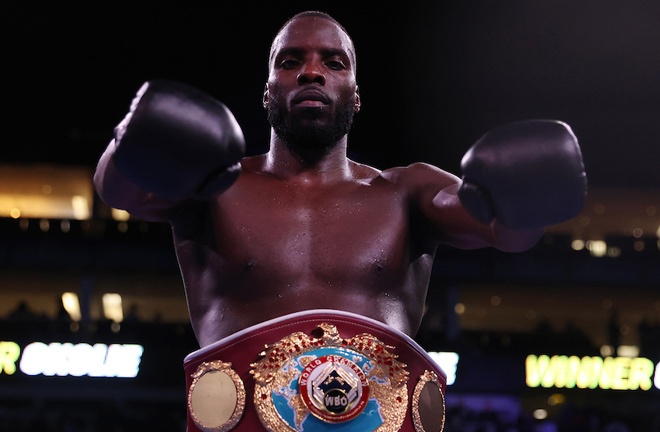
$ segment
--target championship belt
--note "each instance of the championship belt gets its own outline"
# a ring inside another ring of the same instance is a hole
[[[220,432],[229,431],[253,432],[263,430],[275,432],[307,431],[376,432],[440,432],[444,429],[446,375],[421,347],[405,334],[375,320],[351,313],[332,310],[312,310],[283,316],[248,328],[190,354],[184,360],[187,389],[188,431]]]

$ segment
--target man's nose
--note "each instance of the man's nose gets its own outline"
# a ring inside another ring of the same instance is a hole
[[[315,64],[308,63],[304,65],[303,70],[298,74],[297,79],[299,84],[317,83],[321,85],[324,85],[326,81],[326,78],[319,66]]]

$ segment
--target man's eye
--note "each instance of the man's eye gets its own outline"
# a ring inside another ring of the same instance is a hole
[[[292,69],[296,67],[299,63],[297,60],[292,59],[289,59],[285,60],[280,63],[280,67],[283,69]]]
[[[343,63],[339,61],[333,61],[335,60],[326,62],[327,67],[334,70],[341,70],[345,69],[345,67]]]

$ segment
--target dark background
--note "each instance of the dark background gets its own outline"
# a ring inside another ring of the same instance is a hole
[[[345,25],[355,42],[358,55],[358,77],[363,105],[349,142],[352,158],[383,168],[423,160],[458,174],[461,155],[485,132],[501,123],[528,118],[555,118],[571,124],[582,146],[591,189],[624,188],[653,191],[660,189],[658,136],[660,131],[660,2],[656,0],[472,0],[380,2],[359,0],[254,2],[200,1],[53,1],[11,0],[0,2],[1,137],[0,165],[44,163],[93,167],[142,82],[154,78],[178,79],[198,87],[228,104],[243,127],[251,154],[266,151],[269,131],[261,101],[271,40],[285,20],[305,8],[327,11]],[[633,249],[634,237],[617,238],[623,254],[615,258],[594,258],[587,250],[572,251],[569,236],[550,236],[526,254],[507,255],[491,251],[440,251],[428,304],[446,315],[438,331],[429,324],[419,341],[428,347],[434,342],[452,350],[451,335],[461,330],[462,363],[484,389],[503,373],[484,378],[483,371],[499,367],[498,356],[513,349],[542,353],[577,353],[564,333],[542,334],[492,330],[507,319],[523,322],[520,311],[536,310],[561,323],[576,317],[579,325],[600,324],[606,298],[628,311],[624,323],[632,325],[640,314],[657,317],[658,257],[657,236],[652,236],[642,254]],[[109,274],[118,279],[116,289],[134,298],[164,295],[160,275],[180,281],[173,253],[169,228],[155,225],[143,232],[143,223],[133,220],[125,233],[117,225],[75,223],[68,235],[54,228],[46,233],[32,220],[26,230],[17,219],[2,218],[0,229],[0,264],[5,290],[52,290],[54,294],[70,279],[79,284],[78,291],[101,290]],[[160,361],[170,372],[153,369],[137,389],[114,391],[96,386],[85,392],[56,380],[58,391],[35,389],[20,382],[0,387],[0,431],[50,419],[92,421],[114,430],[180,430],[185,411],[181,385],[167,393],[150,386],[182,379],[180,360],[195,347],[191,333],[147,323],[143,336],[154,348],[144,362]],[[657,394],[604,393],[603,397],[585,393],[589,405],[603,405],[602,418],[634,416],[636,421],[657,421]],[[476,332],[452,327],[451,303],[485,281],[493,285],[477,291],[470,302],[482,327]],[[529,392],[535,397],[524,402],[526,411],[545,404],[549,394]],[[642,344],[642,354],[657,360],[657,338]],[[494,294],[501,295],[505,305],[499,313],[490,304]],[[37,327],[25,341],[50,335]],[[466,429],[448,423],[447,432]],[[449,413],[448,420],[461,419],[461,413]],[[72,334],[61,333],[58,339],[71,340]],[[175,335],[188,338],[176,346]],[[570,403],[582,398],[571,392]],[[28,329],[11,322],[10,329]],[[653,319],[655,338],[660,327]],[[100,340],[95,332],[88,342]]]
[[[3,106],[0,163],[49,162],[93,167],[142,82],[152,78],[179,79],[201,88],[229,105],[243,127],[251,154],[267,150],[268,128],[260,99],[267,74],[267,55],[272,38],[286,18],[306,8],[328,11],[345,25],[355,42],[358,55],[358,78],[363,104],[350,140],[351,157],[381,168],[423,160],[457,173],[461,156],[480,135],[501,123],[527,118],[553,118],[569,122],[581,143],[591,187],[660,187],[658,137],[660,129],[660,1],[585,1],[581,0],[380,2],[338,1],[228,2],[149,2],[27,1],[4,2],[0,8],[0,34],[2,42]]]

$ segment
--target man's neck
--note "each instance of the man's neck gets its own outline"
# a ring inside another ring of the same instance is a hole
[[[330,183],[343,180],[349,177],[350,171],[347,155],[347,137],[342,138],[336,145],[331,148],[315,149],[311,148],[305,149],[294,149],[272,132],[271,136],[270,149],[266,155],[266,163],[265,170],[280,178],[287,179],[299,178],[299,179],[317,183]]]

